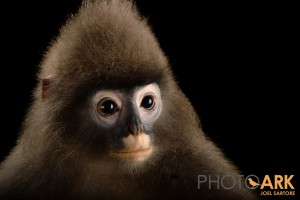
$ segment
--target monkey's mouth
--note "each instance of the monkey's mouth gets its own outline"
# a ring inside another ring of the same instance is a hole
[[[125,150],[117,151],[113,151],[112,154],[119,157],[120,158],[127,159],[129,160],[138,162],[143,161],[151,155],[153,150],[152,147],[147,147],[149,148],[144,148],[132,150]]]

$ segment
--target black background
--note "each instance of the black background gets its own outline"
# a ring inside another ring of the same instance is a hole
[[[293,9],[295,5],[250,3],[239,4],[219,3],[214,2],[210,4],[175,1],[163,1],[138,0],[137,5],[139,9],[148,19],[162,47],[169,59],[176,77],[182,89],[189,98],[201,118],[203,129],[207,134],[241,170],[243,174],[255,174],[261,177],[266,174],[296,174],[292,182],[296,185],[299,178],[299,159],[296,136],[299,132],[299,104],[299,72],[295,72],[299,65],[299,34],[297,30],[296,13]],[[31,101],[31,91],[36,83],[35,73],[38,65],[50,41],[57,36],[59,29],[70,15],[76,12],[80,4],[79,0],[70,0],[52,1],[22,1],[6,2],[1,4],[1,100],[2,110],[0,145],[0,160],[3,160],[14,145],[27,109]]]

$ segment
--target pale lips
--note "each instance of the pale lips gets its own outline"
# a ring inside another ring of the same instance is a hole
[[[119,151],[114,151],[113,154],[118,156],[119,157],[134,161],[142,161],[149,157],[152,153],[153,149],[150,144],[150,137],[144,133],[141,133],[137,135],[133,135],[131,134],[127,137],[123,139],[124,149],[123,149]]]

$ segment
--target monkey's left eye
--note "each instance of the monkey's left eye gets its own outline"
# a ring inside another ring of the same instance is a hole
[[[114,114],[119,111],[119,107],[118,106],[114,100],[109,98],[105,98],[101,100],[98,105],[98,112],[99,112],[101,116],[106,117],[110,116]]]
[[[142,107],[148,110],[151,110],[154,106],[155,105],[154,98],[152,95],[147,95],[145,96],[144,96],[141,103],[141,107]]]

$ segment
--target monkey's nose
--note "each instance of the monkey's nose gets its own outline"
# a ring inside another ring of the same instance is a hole
[[[128,125],[128,132],[133,135],[137,135],[142,132],[143,129],[141,124],[137,123],[132,123]]]

